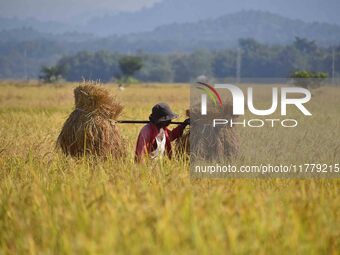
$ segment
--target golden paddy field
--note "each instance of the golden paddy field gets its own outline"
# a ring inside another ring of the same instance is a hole
[[[11,84],[4,82],[0,84],[0,254],[208,254],[340,254],[340,179],[320,179],[308,180],[286,179],[246,179],[194,180],[190,178],[189,162],[183,159],[169,160],[148,165],[134,165],[133,152],[140,125],[121,125],[120,129],[128,142],[129,156],[123,159],[103,161],[87,158],[76,160],[65,157],[55,147],[55,142],[63,123],[73,108],[73,89],[78,84],[65,84],[54,86],[45,86],[22,84]],[[304,119],[296,113],[300,126],[295,131],[269,128],[262,130],[242,129],[238,130],[241,152],[235,163],[250,164],[264,162],[278,163],[287,162],[291,163],[315,160],[324,163],[340,163],[340,88],[321,88],[314,91],[310,107],[314,117]],[[189,87],[179,84],[143,84],[130,86],[121,92],[113,84],[108,87],[125,107],[122,119],[148,119],[152,106],[161,101],[167,102],[185,120],[185,111],[189,106]],[[268,99],[263,95],[264,102]]]

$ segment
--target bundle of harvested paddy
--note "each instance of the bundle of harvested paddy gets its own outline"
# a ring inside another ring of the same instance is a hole
[[[65,154],[75,157],[86,155],[94,155],[94,156],[119,158],[126,154],[125,147],[125,142],[119,132],[117,127],[114,122],[122,112],[123,108],[109,92],[103,86],[93,83],[85,83],[74,89],[75,105],[75,109],[70,115],[66,121],[57,140],[57,144]]]
[[[191,122],[190,131],[185,133],[176,143],[176,148],[179,153],[184,153],[191,154],[192,158],[196,160],[221,160],[228,159],[235,156],[239,153],[239,144],[237,135],[235,131],[235,128],[228,125],[213,127],[212,122],[213,119],[220,119],[222,115],[224,119],[235,120],[238,116],[232,115],[232,105],[227,104],[223,106],[222,110],[217,108],[212,108],[205,117],[200,114],[200,107],[192,107],[190,114]]]
[[[190,155],[190,142],[189,144],[190,136],[190,129],[186,129],[181,137],[177,138],[175,143],[175,147],[176,155],[182,156],[183,155]],[[186,116],[189,117],[190,117],[190,112],[188,108],[186,111]]]

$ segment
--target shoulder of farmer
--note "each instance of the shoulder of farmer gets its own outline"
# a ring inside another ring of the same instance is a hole
[[[136,151],[135,151],[137,162],[140,156],[145,153],[152,142],[152,139],[149,125],[145,125],[140,131],[137,141],[136,147]]]
[[[145,125],[141,130],[139,136],[140,138],[144,138],[143,139],[148,141],[154,139],[152,138],[156,137],[157,133],[157,129],[153,124],[149,123]]]
[[[150,136],[150,127],[147,125],[149,124],[145,125],[144,128],[143,126],[139,133],[139,139],[144,138],[144,139],[148,139]]]

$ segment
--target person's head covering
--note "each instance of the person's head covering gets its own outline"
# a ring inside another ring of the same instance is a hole
[[[152,112],[150,116],[149,115],[149,120],[153,123],[157,124],[161,122],[164,122],[169,121],[173,119],[178,118],[178,115],[174,113],[173,113],[168,104],[164,103],[158,103],[160,104],[156,104],[152,109]]]

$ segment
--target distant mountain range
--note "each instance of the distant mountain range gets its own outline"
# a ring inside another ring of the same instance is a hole
[[[24,27],[20,28],[17,28],[5,30],[0,31],[0,42],[15,42],[36,41],[43,40],[59,42],[63,43],[64,42],[69,42],[73,43],[80,42],[89,42],[99,38],[97,38],[91,34],[82,33],[76,32],[66,32],[58,34],[40,32],[30,27]]]
[[[305,22],[322,22],[340,25],[340,0],[334,0],[240,0],[236,1],[232,0],[161,0],[150,7],[134,12],[127,12],[107,14],[101,16],[96,12],[90,10],[86,13],[67,22],[42,21],[32,18],[28,19],[12,18],[0,18],[0,30],[16,29],[24,27],[31,27],[39,32],[50,33],[60,33],[71,32],[90,33],[99,36],[107,36],[146,32],[151,31],[158,27],[175,23],[180,24],[190,22],[197,22],[201,20],[212,19],[246,10],[257,10],[277,14],[290,19],[298,19]]]
[[[31,28],[39,32],[46,33],[63,33],[69,31],[73,31],[76,29],[74,28],[69,25],[58,22],[46,21],[40,21],[36,19],[31,18],[27,19],[15,18],[6,18],[0,17],[0,31],[7,30],[20,29],[24,27],[29,28]]]
[[[194,22],[180,23],[160,26],[149,32],[134,33],[126,35],[118,35],[102,38],[96,37],[90,34],[77,32],[57,34],[38,32],[29,28],[6,30],[0,32],[0,41],[24,41],[41,40],[39,39],[68,43],[68,47],[72,47],[78,50],[106,50],[124,52],[133,52],[137,50],[142,50],[148,52],[160,52],[191,51],[195,49],[214,49],[235,47],[240,38],[252,38],[262,43],[273,44],[286,44],[294,41],[295,37],[301,37],[316,41],[320,45],[331,45],[340,43],[340,26],[333,24],[310,22],[304,22],[300,20],[295,20],[267,12],[259,11],[242,11],[232,14],[228,14],[212,19],[207,19]]]
[[[160,26],[175,23],[195,22],[201,20],[213,18],[246,10],[260,10],[278,14],[291,19],[299,19],[306,22],[323,22],[340,25],[340,0],[240,0],[236,1],[232,0],[163,0],[150,7],[131,13],[123,13],[94,18],[90,20],[86,26],[87,31],[103,35],[137,33],[145,31],[150,31]]]
[[[99,40],[98,45],[106,45],[105,48],[114,48],[125,51],[131,51],[141,49],[147,51],[169,52],[170,51],[188,51],[199,48],[210,49],[226,48],[236,46],[240,38],[252,38],[262,43],[273,44],[286,44],[294,41],[295,37],[301,37],[316,41],[320,45],[330,45],[340,43],[340,26],[323,23],[309,23],[298,20],[294,20],[266,12],[258,11],[242,11],[234,14],[224,15],[218,18],[203,20],[196,22],[160,26],[151,32],[138,33],[120,36],[114,36]]]

